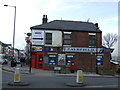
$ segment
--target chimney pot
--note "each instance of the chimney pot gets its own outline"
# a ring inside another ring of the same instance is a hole
[[[47,15],[43,15],[42,24],[48,23],[47,22],[48,18],[47,20]]]

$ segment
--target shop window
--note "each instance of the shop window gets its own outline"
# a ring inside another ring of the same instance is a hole
[[[95,47],[96,45],[96,41],[95,37],[96,39],[95,35],[89,35],[89,46],[91,47]]]
[[[49,65],[56,65],[56,55],[52,54],[48,56],[49,58]]]
[[[97,66],[99,66],[103,65],[103,56],[101,55],[97,55],[96,58],[96,62]]]
[[[45,44],[52,44],[52,33],[46,33],[46,37]]]
[[[70,65],[71,60],[74,60],[74,55],[66,55],[66,65]]]
[[[71,45],[71,34],[64,34],[64,45]]]

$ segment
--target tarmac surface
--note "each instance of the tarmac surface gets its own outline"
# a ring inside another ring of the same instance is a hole
[[[18,65],[15,67],[11,67],[10,64],[6,64],[8,65],[2,65],[2,67],[0,67],[1,69],[5,71],[12,72],[14,73],[16,68],[19,68],[20,70],[20,74],[27,74],[41,76],[55,76],[53,75],[60,76],[66,76],[70,77],[71,76],[76,77],[77,75],[76,71],[75,73],[65,73],[67,74],[60,73],[56,73],[53,71],[44,70],[33,68],[31,68],[31,72],[29,72],[29,66],[27,65],[22,66],[22,67],[19,65]],[[88,77],[86,76],[93,77],[110,77],[108,78],[113,77],[119,78],[120,76],[119,75],[109,76],[101,75],[94,73],[87,72],[83,72],[83,77]],[[73,87],[83,87],[87,85],[83,83],[82,84],[78,84],[75,82],[68,82],[66,83],[65,84],[65,85]],[[9,82],[8,85],[15,86],[26,86],[31,84],[27,82],[18,82],[20,83]]]
[[[55,73],[54,71],[44,70],[33,68],[31,68],[31,72],[29,72],[29,66],[27,65],[22,66],[22,67],[19,65],[18,65],[15,67],[11,67],[9,63],[8,65],[2,65],[1,69],[2,67],[2,71],[3,70],[11,72],[14,72],[15,70],[15,68],[19,68],[20,69],[20,73],[23,74],[28,74],[35,75],[48,76],[49,75],[50,76],[54,75],[63,76],[77,76],[77,73],[76,72],[72,73],[65,73],[67,74],[59,73]],[[97,77],[95,76],[100,77],[120,77],[119,75],[113,75],[115,76],[107,75],[100,75],[93,72],[94,73],[88,72],[83,72],[83,76],[88,76]]]

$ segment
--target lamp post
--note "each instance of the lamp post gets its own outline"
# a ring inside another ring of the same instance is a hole
[[[16,17],[16,6],[6,5],[3,6],[10,7],[14,7],[15,10],[14,15],[14,23],[13,36],[13,59],[14,57],[14,50],[15,38],[15,29]]]

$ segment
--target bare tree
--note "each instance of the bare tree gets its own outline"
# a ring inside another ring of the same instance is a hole
[[[111,33],[107,33],[107,34],[103,36],[103,46],[108,47],[106,48],[111,48],[113,46],[115,46],[113,45],[117,42],[118,38],[117,34]]]

